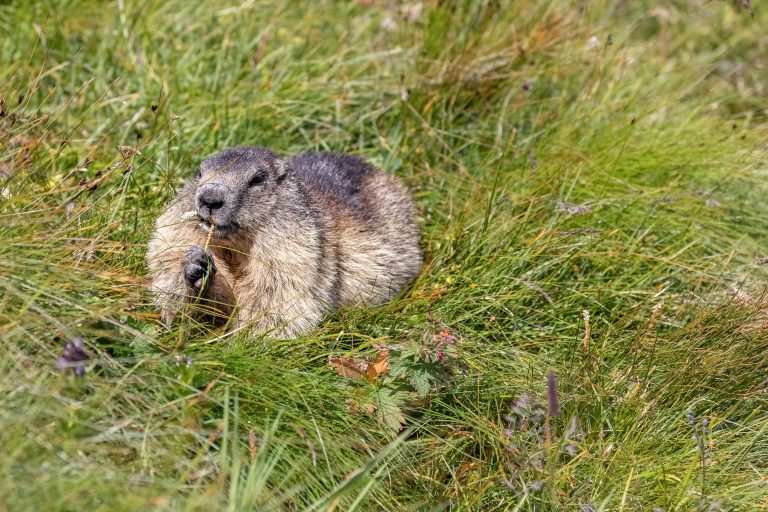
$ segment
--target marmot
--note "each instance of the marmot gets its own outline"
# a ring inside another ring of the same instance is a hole
[[[317,326],[326,314],[341,306],[381,303],[391,298],[414,280],[421,267],[420,235],[413,203],[401,182],[357,157],[333,153],[309,152],[287,159],[259,146],[232,147],[202,161],[198,176],[185,184],[167,210],[157,220],[147,257],[155,299],[161,309],[161,320],[169,326],[177,312],[186,311],[198,317],[204,316],[233,330],[247,325],[257,332],[280,336],[304,335]]]

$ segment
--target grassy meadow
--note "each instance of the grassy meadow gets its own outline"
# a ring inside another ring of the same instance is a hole
[[[480,510],[487,511],[743,511],[768,509],[768,300],[764,294],[768,262],[768,45],[766,8],[743,1],[441,1],[187,2],[180,0],[0,0],[0,511]],[[311,149],[358,154],[405,181],[418,203],[426,263],[415,285],[388,305],[339,311],[304,339],[276,340],[180,327],[164,331],[150,302],[144,256],[153,221],[204,157],[230,145],[258,144],[289,155]],[[367,367],[376,370],[364,379],[344,367]]]

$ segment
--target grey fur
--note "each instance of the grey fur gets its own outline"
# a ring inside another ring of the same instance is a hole
[[[416,278],[422,263],[414,206],[401,182],[357,157],[328,153],[305,153],[288,160],[262,147],[232,147],[202,161],[198,178],[189,181],[157,222],[147,256],[155,297],[167,325],[179,311],[208,316],[232,329],[245,327],[282,336],[304,335],[316,326],[327,313],[340,306],[377,303],[390,299]],[[203,251],[211,223],[215,227],[208,253]],[[189,210],[195,210],[200,218],[193,222],[181,220]]]

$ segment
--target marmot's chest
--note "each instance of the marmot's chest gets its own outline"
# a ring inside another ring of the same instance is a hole
[[[219,246],[214,248],[213,249],[214,258],[218,265],[223,265],[232,277],[237,278],[247,273],[249,255],[247,252],[232,248]]]

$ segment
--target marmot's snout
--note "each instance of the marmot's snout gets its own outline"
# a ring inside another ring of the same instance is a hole
[[[232,206],[228,200],[228,189],[223,185],[215,183],[207,183],[199,186],[195,195],[196,203],[196,209],[203,220],[209,223],[213,222],[218,227],[224,227],[231,223]]]

